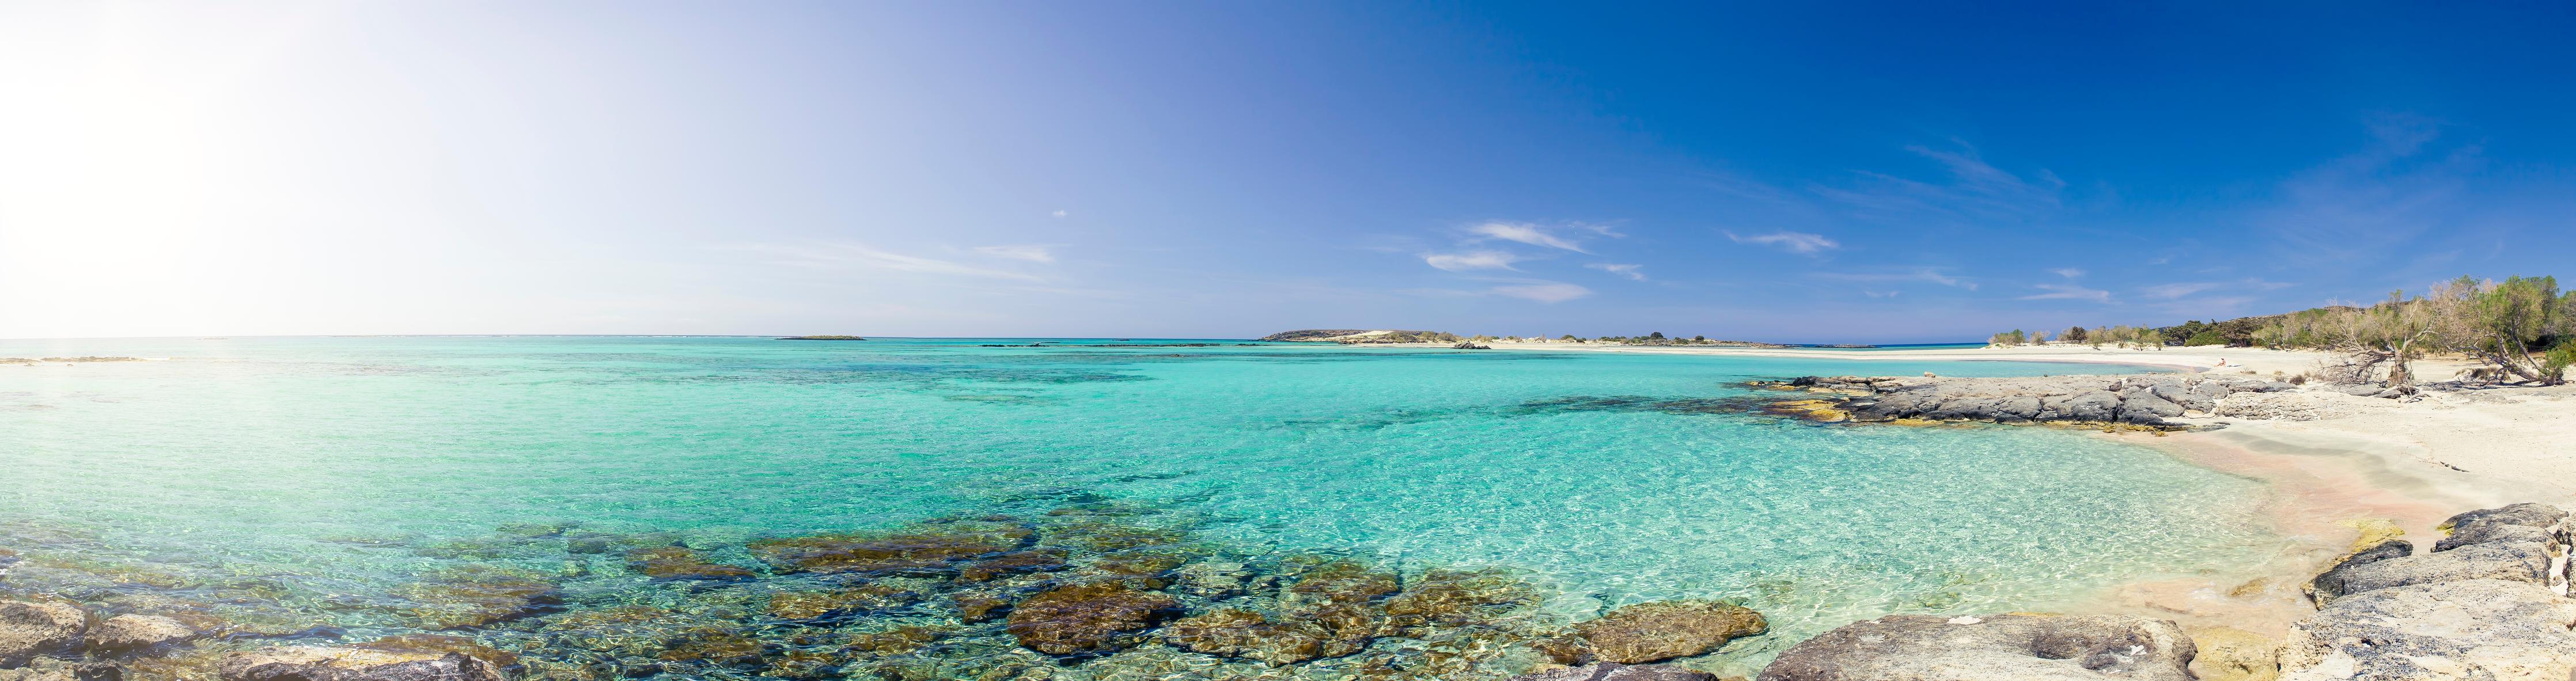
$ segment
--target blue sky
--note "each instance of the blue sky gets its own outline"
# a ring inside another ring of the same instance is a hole
[[[1961,341],[2016,327],[2182,322],[2373,298],[2450,277],[2562,272],[2576,227],[2576,15],[2569,4],[1981,5],[1778,3],[1762,6],[1319,3],[383,3],[15,6],[0,12],[0,287],[36,300],[0,321],[0,337],[345,333],[672,333],[1236,337],[1306,327],[1419,328],[1502,334],[1672,334],[1799,342]]]

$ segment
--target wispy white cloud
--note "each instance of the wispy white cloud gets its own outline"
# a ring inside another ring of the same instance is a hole
[[[1058,219],[1068,217],[1069,213],[1067,210],[1059,209],[1052,212],[1051,216]]]
[[[2092,289],[2074,285],[2036,284],[2035,287],[2049,292],[2019,297],[2023,300],[2038,300],[2061,299],[2088,300],[2105,303],[2110,302],[2110,294],[2107,290]]]
[[[1840,248],[1840,244],[1834,240],[1817,234],[1788,231],[1784,231],[1752,236],[1742,236],[1730,231],[1724,233],[1729,239],[1738,243],[1747,243],[1776,246],[1795,253],[1812,255],[1824,250]]]
[[[969,250],[978,254],[993,257],[1043,263],[1054,263],[1055,259],[1051,251],[1052,246],[1044,245],[1021,244],[1017,245],[999,245],[975,247]]]
[[[2047,271],[2069,279],[2078,278],[2086,274],[2085,270],[2074,268],[2054,268]]]
[[[1872,214],[1912,216],[1943,214],[1959,217],[2028,219],[2064,208],[2063,192],[2068,183],[2044,168],[2026,177],[1999,168],[1983,160],[1966,141],[1953,139],[1956,151],[1917,145],[1907,146],[1906,150],[1938,163],[1948,176],[1937,181],[1918,180],[1880,172],[1856,171],[1858,181],[1846,187],[1814,186],[1809,190],[1829,200]]]
[[[1557,303],[1588,296],[1593,292],[1584,286],[1567,283],[1543,281],[1492,287],[1491,292],[1498,295],[1524,299],[1542,303]]]
[[[1865,295],[1872,298],[1892,298],[1898,296],[1901,291],[1889,290],[1885,291],[1865,290],[1860,291]]]
[[[1432,254],[1424,256],[1425,262],[1435,268],[1456,272],[1490,269],[1513,269],[1510,265],[1521,260],[1518,256],[1507,252],[1490,250],[1479,250],[1460,253]]]
[[[1484,239],[1496,239],[1583,253],[1591,253],[1577,242],[1559,234],[1560,230],[1532,224],[1495,221],[1469,227],[1468,232]],[[1575,229],[1592,231],[1598,234],[1615,235],[1606,228],[1578,224]]]
[[[1811,275],[1824,279],[1855,282],[1881,282],[1920,281],[1955,287],[1973,291],[1978,289],[1979,284],[1973,280],[1949,275],[1935,267],[1916,267],[1872,272],[1818,272]]]
[[[974,266],[949,261],[890,252],[858,244],[837,243],[800,246],[758,244],[742,247],[743,250],[769,254],[788,264],[813,268],[873,270],[1042,282],[1043,278],[1025,273]]]
[[[2149,297],[2164,299],[2176,299],[2220,286],[2220,284],[2212,282],[2182,282],[2150,286],[2143,288],[2142,292]]]
[[[1585,267],[1604,271],[1629,278],[1636,281],[1647,281],[1647,276],[1642,273],[1642,264],[1589,263]]]

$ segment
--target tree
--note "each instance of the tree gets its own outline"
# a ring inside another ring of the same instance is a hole
[[[2061,339],[2071,342],[2075,342],[2079,343],[2088,341],[2088,333],[2086,329],[2080,326],[2073,326],[2061,334]]]
[[[2529,278],[2514,276],[2501,283],[2489,282],[2476,286],[2478,292],[2458,310],[2466,315],[2465,323],[2458,325],[2465,334],[2456,340],[2457,348],[2520,378],[2554,385],[2563,382],[2563,378],[2546,375],[2542,361],[2532,357],[2534,345],[2561,328],[2564,304],[2554,278],[2546,276]],[[2468,278],[2462,277],[2454,286],[2471,287]]]
[[[1666,338],[1661,332],[1657,331],[1652,333],[1646,338],[1654,340],[1660,340]]]

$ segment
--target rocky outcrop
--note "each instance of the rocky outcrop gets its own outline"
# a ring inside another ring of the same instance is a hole
[[[2429,553],[2409,555],[2412,546],[2400,540],[2381,542],[2376,560],[2357,554],[2337,563],[2313,582],[2320,612],[2294,625],[2280,652],[2281,679],[2299,681],[2429,679],[2564,680],[2576,672],[2576,600],[2567,599],[2570,517],[2562,509],[2540,504],[2519,504],[2458,514],[2440,526],[2447,534]]]
[[[273,647],[250,652],[233,653],[222,660],[217,668],[221,681],[504,681],[504,677],[488,663],[465,654],[450,652],[441,654],[318,647]]]
[[[172,618],[156,616],[127,614],[109,618],[87,633],[86,647],[93,653],[106,656],[145,653],[191,640],[200,635],[197,631]]]
[[[1716,675],[1671,665],[1629,665],[1605,662],[1576,667],[1559,668],[1515,677],[1511,681],[1721,681]]]
[[[2129,679],[2145,681],[2193,681],[2187,667],[2197,650],[2178,625],[2166,620],[2121,616],[2037,615],[1948,617],[1925,615],[1892,615],[1839,628],[1786,650],[1760,674],[1759,681],[2059,681]]]
[[[1755,611],[1728,603],[1707,601],[1662,601],[1632,605],[1616,609],[1600,618],[1576,624],[1575,633],[1582,641],[1580,657],[1590,660],[1627,664],[1647,663],[1705,654],[1735,638],[1761,634],[1767,630],[1767,622]]]
[[[2497,681],[2563,681],[2576,669],[2576,634],[2570,634],[2569,623],[2576,623],[2576,602],[2556,595],[2543,585],[2514,581],[2477,579],[2376,589],[2344,597],[2293,626],[2280,651],[2283,681],[2442,679],[2493,679]]]
[[[86,628],[86,614],[79,608],[64,603],[9,601],[0,603],[0,670],[25,666],[38,655],[55,654],[70,650],[78,644]]]
[[[1786,382],[1759,385],[1843,396],[1824,406],[1857,422],[1881,422],[1914,419],[1937,421],[1981,421],[2003,423],[2065,422],[2113,423],[2152,427],[2181,427],[2167,420],[2176,417],[2213,414],[2233,395],[2278,392],[2293,388],[2289,384],[2248,378],[2160,374],[2156,375],[1998,378],[1803,377]]]

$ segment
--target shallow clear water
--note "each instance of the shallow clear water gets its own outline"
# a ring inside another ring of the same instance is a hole
[[[262,576],[287,590],[368,599],[433,570],[477,562],[551,568],[564,557],[419,550],[489,536],[502,524],[545,520],[613,532],[671,531],[690,546],[717,547],[755,537],[886,527],[952,514],[1037,513],[1067,504],[1117,502],[1190,514],[1197,536],[1251,556],[1319,549],[1353,552],[1407,572],[1442,566],[1502,566],[1548,587],[1547,612],[1578,620],[1615,605],[1670,598],[1735,599],[1770,616],[1775,633],[1737,642],[1709,665],[1752,664],[1819,630],[1878,614],[2048,608],[2110,584],[2251,560],[2264,541],[2250,508],[2258,483],[2187,466],[2147,449],[2054,429],[1823,426],[1751,415],[1727,399],[1756,396],[1742,380],[1814,374],[2032,375],[2106,370],[2035,363],[1848,361],[1572,352],[1460,351],[1285,345],[1190,347],[980,347],[1028,340],[784,341],[746,338],[397,337],[0,342],[0,356],[125,355],[169,360],[0,368],[0,545],[76,547],[102,562]],[[326,608],[322,616],[362,634],[400,633],[405,622]],[[567,579],[572,601],[633,587],[631,578]]]

